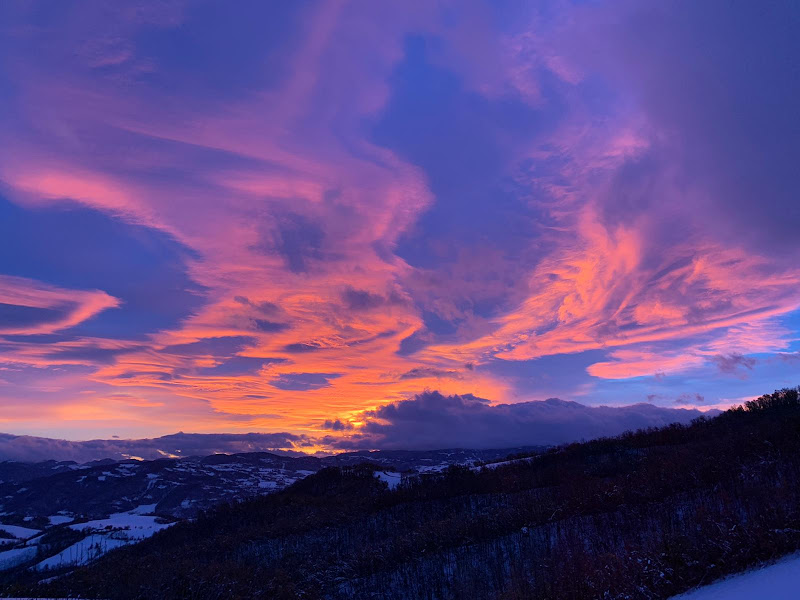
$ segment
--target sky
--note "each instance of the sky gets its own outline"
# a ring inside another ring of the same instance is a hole
[[[800,381],[800,110],[800,5],[794,2],[675,1],[409,2],[396,3],[216,1],[8,1],[0,9],[0,432],[69,439],[154,437],[178,432],[279,433],[312,449],[398,444],[422,427],[427,441],[486,412],[482,425],[459,428],[465,440],[503,441],[497,430],[513,430],[531,402],[555,397],[587,407],[720,408]],[[414,412],[418,428],[398,419]]]

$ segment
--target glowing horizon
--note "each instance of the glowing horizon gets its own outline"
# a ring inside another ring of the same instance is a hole
[[[152,437],[177,432],[282,432],[313,437],[353,435],[370,412],[429,390],[477,397],[504,404],[558,397],[591,405],[717,408],[800,381],[800,201],[798,197],[798,79],[789,71],[800,49],[793,33],[798,9],[657,2],[431,3],[392,5],[353,2],[225,4],[177,1],[127,4],[7,2],[0,8],[0,232],[0,432],[67,438]]]

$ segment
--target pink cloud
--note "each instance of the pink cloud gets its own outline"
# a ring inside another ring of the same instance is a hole
[[[0,326],[0,334],[22,334],[26,335],[52,333],[77,325],[110,308],[119,306],[119,300],[100,290],[89,291],[69,290],[19,277],[0,275],[0,303],[18,307],[38,309],[52,309],[58,311],[57,317],[19,326],[9,323]]]

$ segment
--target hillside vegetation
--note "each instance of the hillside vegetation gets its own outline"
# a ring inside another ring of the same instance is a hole
[[[207,511],[194,522],[177,525],[136,546],[115,550],[95,564],[41,585],[22,580],[6,586],[11,595],[78,596],[87,598],[160,599],[165,598],[380,599],[661,599],[800,548],[800,402],[797,389],[784,389],[707,419],[556,448],[542,454],[482,468],[452,467],[440,475],[409,477],[392,491],[368,465],[324,469],[279,493]]]

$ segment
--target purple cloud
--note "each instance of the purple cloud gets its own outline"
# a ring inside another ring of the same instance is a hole
[[[327,420],[322,424],[322,429],[334,431],[351,431],[355,427],[350,423],[336,419],[334,420]]]
[[[711,357],[711,362],[717,366],[720,372],[729,374],[740,373],[744,370],[752,370],[756,363],[756,359],[737,353],[733,353],[728,355],[718,355]]]
[[[338,373],[284,373],[271,381],[271,385],[279,389],[294,391],[305,391],[318,389],[331,386],[331,380],[342,376]]]
[[[429,449],[457,447],[498,448],[532,445],[550,445],[619,434],[627,430],[662,426],[672,423],[687,423],[704,414],[696,410],[665,408],[643,403],[620,407],[592,407],[574,402],[552,398],[547,400],[493,405],[487,400],[468,394],[447,396],[430,390],[410,399],[392,403],[364,414],[366,422],[356,435],[342,438],[338,444],[345,448],[383,448],[387,449],[416,448]]]
[[[698,393],[683,393],[676,398],[676,403],[681,404],[701,404],[705,402],[705,397]]]
[[[454,378],[456,379],[460,377],[460,372],[455,370],[448,370],[429,367],[417,367],[406,372],[400,375],[399,380],[409,380],[425,378]]]

